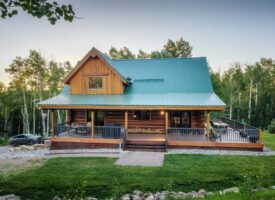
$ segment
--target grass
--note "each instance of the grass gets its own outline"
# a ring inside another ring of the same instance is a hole
[[[263,139],[264,145],[274,150],[275,150],[275,134],[271,134],[268,132],[263,132]]]
[[[24,199],[28,198],[33,199],[51,199],[53,196],[62,194],[71,189],[79,186],[86,182],[86,189],[87,195],[103,198],[110,196],[113,192],[120,191],[124,193],[130,192],[136,189],[153,192],[167,189],[170,182],[174,183],[171,188],[175,191],[182,191],[187,192],[203,188],[209,191],[216,191],[229,187],[242,185],[243,180],[242,176],[246,171],[262,172],[264,177],[263,184],[267,186],[275,183],[275,157],[257,157],[235,156],[218,156],[196,155],[166,155],[164,167],[136,167],[114,166],[115,158],[56,158],[47,160],[43,166],[29,170],[19,174],[10,175],[7,177],[0,177],[0,194],[7,194],[11,193],[19,195]]]
[[[9,138],[7,137],[2,137],[4,138],[0,138],[0,146],[5,146],[9,144]]]

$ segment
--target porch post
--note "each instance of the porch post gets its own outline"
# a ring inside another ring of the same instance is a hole
[[[53,139],[54,135],[54,121],[55,123],[54,116],[54,111],[52,108],[51,113],[51,136]]]
[[[207,133],[208,141],[210,141],[210,111],[207,111]]]
[[[166,138],[167,140],[168,128],[168,111],[165,111],[165,130]]]
[[[94,111],[91,111],[91,138],[95,137],[94,136]]]
[[[168,111],[166,111],[165,114],[165,128],[167,132],[168,126]]]
[[[125,127],[126,131],[125,129],[126,133],[126,138],[128,135],[128,111],[125,111]]]

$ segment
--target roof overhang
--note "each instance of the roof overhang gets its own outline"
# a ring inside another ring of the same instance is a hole
[[[185,110],[192,111],[190,110],[203,111],[223,111],[225,110],[225,106],[122,106],[124,105],[118,106],[107,106],[97,105],[99,106],[94,105],[90,106],[91,105],[42,105],[38,106],[40,109],[51,110],[51,109],[56,110],[61,109],[59,110],[76,109],[82,110],[80,109],[89,110],[93,110],[91,109],[100,110]]]

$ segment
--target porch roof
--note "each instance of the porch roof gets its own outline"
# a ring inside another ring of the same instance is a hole
[[[120,106],[133,107],[141,106],[150,107],[207,107],[214,108],[221,107],[217,110],[223,110],[225,105],[215,93],[170,93],[140,94],[133,94],[111,95],[73,95],[67,94],[63,92],[59,95],[53,97],[43,101],[38,104],[39,107],[54,107],[68,107],[66,106],[75,107],[82,107],[105,106],[122,107]]]

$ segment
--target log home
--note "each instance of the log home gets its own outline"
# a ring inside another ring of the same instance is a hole
[[[182,58],[113,60],[98,50],[93,48],[77,65],[64,80],[65,85],[61,94],[45,100],[38,104],[39,109],[51,110],[52,132],[52,148],[95,148],[118,147],[131,150],[165,150],[166,148],[191,147],[230,148],[262,149],[262,144],[258,129],[246,127],[236,130],[228,127],[221,129],[217,129],[211,126],[210,115],[212,111],[219,112],[225,110],[225,103],[214,93],[208,70],[206,58],[202,57]],[[56,124],[55,116],[55,110],[66,110],[66,124]]]

